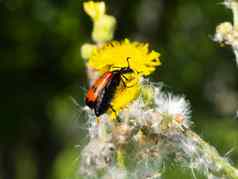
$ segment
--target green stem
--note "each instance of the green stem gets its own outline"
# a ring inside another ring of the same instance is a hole
[[[186,130],[185,136],[193,140],[197,144],[200,149],[201,153],[202,152],[208,156],[208,158],[214,165],[214,167],[209,168],[210,172],[215,175],[217,176],[226,177],[224,178],[238,179],[238,170],[229,163],[225,158],[221,157],[217,151],[214,147],[210,145],[205,141],[198,135],[194,132],[190,130],[188,130],[187,132]]]
[[[117,164],[119,168],[124,169],[125,167],[125,155],[123,149],[118,149],[117,152]]]

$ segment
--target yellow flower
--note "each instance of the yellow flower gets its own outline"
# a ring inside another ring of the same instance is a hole
[[[148,44],[141,43],[137,42],[131,42],[127,39],[122,42],[114,41],[110,43],[105,44],[102,46],[93,50],[92,54],[88,61],[88,65],[102,73],[109,71],[117,70],[121,67],[130,67],[135,73],[129,73],[123,74],[127,78],[122,78],[122,82],[118,86],[113,98],[111,104],[116,113],[125,107],[138,96],[141,88],[140,81],[140,77],[148,75],[155,70],[156,66],[160,65],[159,55],[160,56],[159,52],[152,51],[150,52],[148,48]],[[115,118],[117,114],[114,113],[112,109],[108,111],[112,114],[112,118]]]
[[[110,68],[113,67],[126,67],[128,66],[127,59],[129,56],[129,64],[132,69],[142,75],[146,76],[150,74],[155,70],[156,66],[160,66],[160,62],[159,58],[160,54],[157,52],[153,51],[149,52],[148,45],[148,44],[136,42],[131,42],[127,39],[126,38],[123,42],[113,41],[111,43],[107,43],[101,47],[94,50],[91,57],[89,59],[88,65],[93,68],[97,69],[97,70],[102,72],[102,73],[109,70],[114,70]]]

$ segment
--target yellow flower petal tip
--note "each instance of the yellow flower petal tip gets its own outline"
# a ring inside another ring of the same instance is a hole
[[[102,17],[105,13],[106,9],[105,3],[103,1],[101,2],[87,1],[89,2],[84,2],[83,5],[84,10],[93,20],[97,20]]]
[[[149,51],[148,44],[144,43],[135,42],[131,42],[127,39],[126,38],[123,42],[113,41],[109,43],[107,43],[100,47],[95,50],[94,51],[89,59],[88,64],[91,67],[103,73],[103,72],[108,71],[113,69],[110,67],[127,67],[128,65],[127,59],[129,56],[129,64],[131,69],[140,74],[146,76],[152,73],[156,68],[158,66],[161,64],[159,57],[160,57],[160,53],[159,53],[155,51]]]

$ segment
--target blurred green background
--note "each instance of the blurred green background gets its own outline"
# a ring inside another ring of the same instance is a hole
[[[91,41],[90,34],[92,27],[90,18],[82,11],[82,0],[0,0],[0,61],[0,77],[1,81],[0,96],[1,101],[0,106],[1,115],[0,134],[0,179],[70,179],[77,174],[80,148],[87,140],[86,128],[87,123],[79,107],[73,102],[72,97],[81,105],[87,88],[87,80],[84,63],[80,55],[80,48],[83,43]],[[234,55],[229,47],[222,48],[211,40],[217,24],[224,21],[232,21],[231,11],[222,6],[219,0],[123,0],[106,1],[108,5],[108,13],[113,15],[119,20],[115,36],[117,40],[127,38],[134,40],[150,42],[152,48],[161,52],[162,65],[151,77],[152,81],[164,82],[170,90],[178,94],[185,94],[192,104],[194,128],[203,138],[216,147],[222,155],[233,149],[229,156],[235,166],[238,167],[238,121],[235,116],[238,109],[238,69],[235,64]],[[182,168],[172,165],[165,173],[165,178],[192,178],[191,174]]]

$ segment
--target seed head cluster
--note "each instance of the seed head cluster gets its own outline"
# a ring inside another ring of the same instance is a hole
[[[146,98],[142,94],[132,103],[126,108],[120,112],[116,121],[110,121],[110,117],[105,113],[97,124],[95,117],[87,108],[89,119],[89,142],[84,148],[81,153],[80,174],[88,178],[92,177],[105,178],[128,178],[160,178],[167,160],[177,163],[181,163],[183,166],[200,172],[207,176],[213,176],[215,170],[218,174],[221,169],[219,165],[214,158],[214,153],[219,156],[217,152],[214,148],[203,142],[201,138],[190,130],[191,121],[190,120],[191,112],[189,103],[184,96],[178,96],[164,91],[160,85],[146,84],[142,90],[150,89],[152,98]],[[147,102],[148,99],[153,99],[153,102]],[[128,168],[128,165],[133,166]]]
[[[213,40],[223,45],[230,45],[232,48],[236,57],[236,62],[238,66],[238,1],[236,0],[225,0],[223,4],[228,8],[232,10],[233,14],[233,23],[229,22],[224,22],[220,24],[216,27],[216,32]]]

